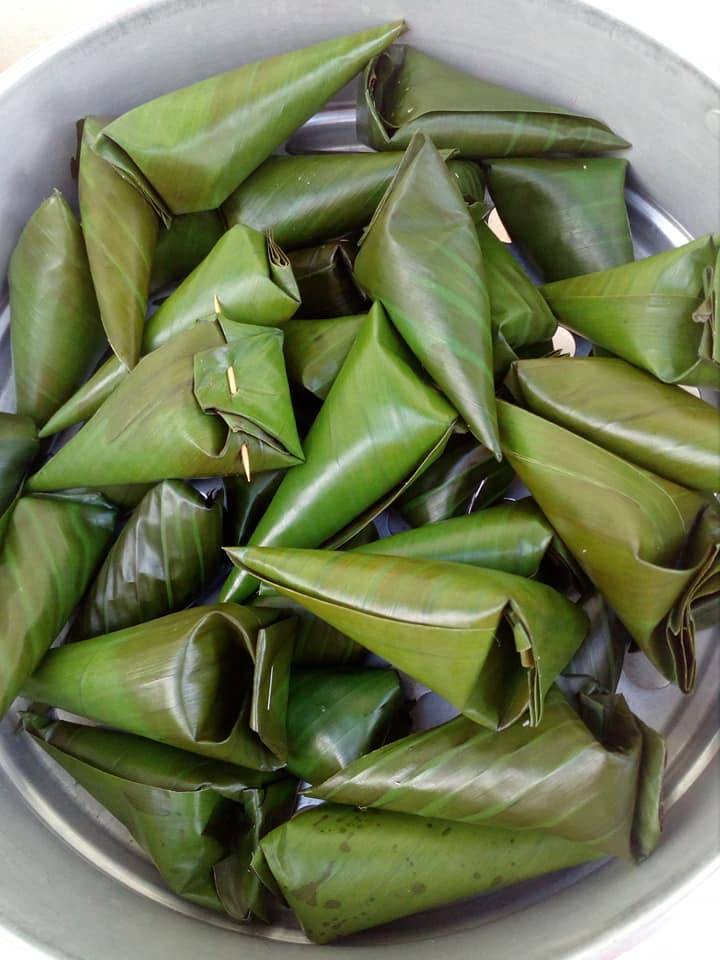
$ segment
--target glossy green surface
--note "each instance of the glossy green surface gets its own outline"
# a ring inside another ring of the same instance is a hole
[[[344,362],[365,319],[365,313],[347,316],[340,316],[329,319],[303,319],[291,320],[284,328],[284,348],[288,377],[293,383],[306,389],[321,399],[325,398]]]
[[[0,413],[0,518],[14,500],[26,473],[39,448],[35,424],[30,417],[7,413]]]
[[[313,247],[299,249],[290,253],[289,257],[301,296],[301,305],[298,312],[300,316],[324,319],[357,314],[369,306],[353,277],[353,266],[357,251],[355,244],[346,240],[335,240]]]
[[[112,353],[109,358],[93,373],[53,415],[39,432],[40,438],[45,438],[76,424],[91,418],[120,383],[128,376],[131,371]]]
[[[150,282],[150,290],[159,290],[171,283],[183,281],[203,260],[210,252],[225,231],[225,227],[220,211],[210,210],[201,212],[174,217],[169,227],[160,230],[153,260]]]

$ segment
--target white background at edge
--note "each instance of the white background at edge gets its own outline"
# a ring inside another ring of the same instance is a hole
[[[720,7],[715,0],[686,0],[680,5],[663,0],[596,0],[592,5],[631,25],[667,46],[716,80],[720,82],[720,56],[718,45],[720,34]],[[716,874],[693,891],[650,930],[641,942],[624,951],[618,944],[619,953],[608,953],[596,960],[696,960],[715,960],[717,947],[717,926],[716,913],[720,899],[720,875]],[[135,0],[24,0],[9,7],[11,0],[0,0],[0,11],[3,21],[0,42],[0,71],[43,42],[136,5]],[[0,928],[0,957],[4,960],[46,960],[47,955],[21,942],[6,931]]]

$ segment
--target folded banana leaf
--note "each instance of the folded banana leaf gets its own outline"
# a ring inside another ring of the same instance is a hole
[[[219,476],[276,469],[299,462],[302,457],[284,366],[281,332],[277,329],[237,324],[222,317],[197,324],[141,360],[111,395],[89,422],[28,481],[31,490],[55,490],[78,486],[96,487],[111,484],[151,483],[166,479]]]
[[[258,770],[274,770],[283,765],[286,756],[285,729],[287,694],[294,621],[277,611],[218,604],[193,608],[132,627],[51,650],[24,686],[26,696],[130,733],[206,756]]]
[[[482,256],[475,227],[463,199],[440,154],[428,138],[418,134],[409,147],[364,236],[355,265],[355,276],[370,298],[381,301],[402,337],[467,423],[472,433],[500,458],[495,415],[490,304],[483,277]]]
[[[222,539],[222,503],[219,499],[212,503],[183,481],[169,480],[152,487],[133,512],[106,558],[84,601],[72,631],[72,638],[78,640],[111,632],[151,620],[183,608],[207,587],[219,569]]]
[[[585,158],[581,159],[556,159],[492,160],[488,170],[488,186],[502,221],[516,245],[547,282],[615,267],[633,260],[633,247],[624,195],[627,161],[616,158]]]
[[[288,771],[299,779],[314,783],[322,782],[384,742],[394,717],[402,705],[403,697],[397,673],[390,669],[361,668],[348,671],[321,669],[294,670],[291,677],[287,717]]]
[[[720,590],[720,513],[704,496],[639,468],[583,438],[518,407],[502,402],[498,403],[504,453],[582,569],[615,610],[636,643],[665,677],[678,685],[683,692],[691,692],[695,681],[693,604]]]
[[[521,404],[533,412],[574,432],[626,459],[686,487],[711,492],[720,490],[720,412],[713,406],[673,385],[661,383],[655,378],[615,358],[562,358],[526,360],[514,364],[509,381],[512,389]]]
[[[0,413],[0,518],[15,499],[27,471],[39,448],[35,424],[31,418],[9,413]]]
[[[581,697],[581,705],[590,704],[588,726],[555,687],[547,695],[543,720],[536,728],[517,724],[499,732],[485,730],[463,716],[439,726],[388,744],[350,763],[326,781],[305,791],[312,797],[363,808],[369,807],[454,821],[523,831],[538,830],[592,847],[597,854],[643,859],[657,846],[660,833],[660,798],[664,768],[664,746],[662,737],[635,717],[622,696]],[[654,811],[647,801],[655,799]]]
[[[100,498],[89,496],[79,498],[22,496],[6,515],[4,539],[0,548],[0,595],[4,599],[0,608],[0,718],[4,715],[26,681],[66,623],[91,581],[113,536],[116,510]]]
[[[168,228],[160,230],[152,266],[150,282],[150,289],[154,291],[162,289],[171,283],[183,281],[204,259],[208,255],[225,231],[225,227],[219,210],[210,210],[174,217]]]
[[[266,836],[261,844],[268,866],[308,937],[314,942],[322,943],[422,911],[591,860],[597,856],[587,845],[576,843],[538,831],[513,831],[497,827],[486,827],[376,810],[359,810],[328,804],[304,811]]]
[[[490,451],[469,435],[457,435],[451,438],[445,451],[407,490],[397,505],[404,518],[413,526],[419,527],[426,524],[464,514],[487,507],[502,497],[512,481],[514,474],[507,461],[498,461]]]
[[[10,328],[17,411],[41,425],[71,396],[97,362],[105,344],[105,340],[81,228],[62,194],[56,190],[33,214],[23,229],[10,261],[8,277],[11,319]]]
[[[223,204],[222,210],[228,224],[244,223],[260,231],[271,234],[281,247],[291,250],[325,242],[363,229],[368,223],[402,160],[402,152],[384,153],[343,153],[269,157]],[[448,166],[457,180],[462,193],[468,200],[482,201],[485,190],[484,176],[479,166],[467,161],[447,160]]]
[[[305,319],[291,320],[284,328],[284,348],[288,377],[291,382],[306,389],[321,399],[325,398],[355,340],[365,318],[365,313],[319,320]]]
[[[653,374],[662,381],[720,389],[720,367],[717,298],[714,309],[706,296],[706,284],[719,282],[720,239],[707,236],[677,248],[605,271],[544,285],[541,290],[557,317],[565,324],[600,347]]]
[[[132,368],[140,355],[152,266],[158,234],[159,219],[153,208],[113,166],[97,152],[97,147],[105,121],[88,117],[82,125],[78,182],[80,212],[90,268],[105,332],[116,357],[125,367]]]
[[[530,156],[545,153],[582,154],[621,149],[631,145],[602,123],[483,80],[440,61],[413,47],[397,44],[377,56],[366,68],[358,99],[358,128],[360,136],[376,150],[403,149],[416,132],[426,133],[438,146],[455,148],[466,157]]]
[[[246,476],[234,476],[225,478],[225,487],[228,517],[226,542],[242,544],[247,540],[269,504],[281,481],[283,474],[281,469],[257,474],[248,482]]]
[[[347,36],[334,38],[308,47],[254,62],[209,78],[136,107],[109,124],[104,131],[106,137],[124,150],[174,215],[215,208],[281,144],[405,28],[401,20]]]
[[[580,694],[615,693],[621,677],[625,657],[631,642],[631,637],[605,599],[598,592],[590,592],[579,603],[587,615],[590,625],[585,640],[557,680],[557,685],[577,708]]]
[[[60,721],[27,713],[23,715],[24,728],[42,750],[65,769],[76,781],[125,826],[134,839],[150,857],[170,889],[175,893],[205,907],[221,910],[213,878],[213,867],[227,855],[248,827],[244,820],[242,805],[248,795],[262,793],[261,787],[276,776],[204,758],[133,735]]]
[[[360,530],[392,502],[425,466],[441,452],[455,424],[456,414],[445,400],[419,377],[404,346],[394,332],[381,305],[375,304],[366,318],[346,360],[304,442],[305,463],[287,474],[249,541],[255,545],[315,547],[334,539],[339,545]],[[257,590],[258,583],[243,570],[233,571],[221,590],[220,599],[241,602]]]
[[[356,245],[344,238],[317,246],[297,250],[290,253],[289,258],[300,294],[301,306],[298,311],[299,316],[325,319],[356,314],[367,308],[367,303],[353,276],[353,266],[357,252]]]
[[[112,353],[97,369],[50,418],[38,434],[41,439],[49,437],[80,422],[90,419],[119,385],[129,374],[129,369]]]
[[[234,564],[270,585],[440,695],[475,722],[493,729],[508,726],[528,711],[532,726],[541,721],[545,694],[581,644],[587,629],[587,616],[566,598],[543,584],[502,572],[463,564],[367,554],[260,547],[228,548],[227,552]]]

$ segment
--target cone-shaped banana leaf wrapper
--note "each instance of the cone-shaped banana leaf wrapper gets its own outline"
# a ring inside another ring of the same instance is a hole
[[[429,687],[478,724],[494,729],[508,726],[528,711],[531,725],[541,722],[544,695],[583,641],[587,628],[586,614],[561,595],[546,585],[498,571],[461,564],[358,553],[245,547],[227,550],[233,562],[277,589],[370,650]]]
[[[284,328],[284,348],[288,377],[292,383],[305,388],[319,398],[324,399],[338,374],[365,319],[365,313],[326,319],[303,319],[291,320]]]
[[[413,47],[397,44],[377,56],[366,68],[358,99],[358,127],[360,135],[376,150],[403,150],[416,132],[426,133],[440,147],[456,148],[465,157],[529,156],[546,153],[581,154],[621,149],[630,145],[602,123],[483,80],[440,61]]]
[[[162,289],[171,283],[183,281],[207,256],[225,231],[225,227],[220,212],[215,210],[211,210],[174,217],[169,227],[160,230],[153,260],[150,283],[150,289],[154,291]]]
[[[282,331],[234,323],[223,318],[201,322],[141,360],[85,426],[28,481],[33,490],[56,490],[79,486],[94,487],[110,484],[150,483],[166,479],[233,475],[242,473],[245,466],[256,472],[290,466],[303,460],[282,355]]]
[[[557,159],[535,159],[494,161],[489,164],[488,181],[489,189],[503,223],[513,240],[546,281],[553,281],[614,267],[632,261],[634,256],[624,192],[627,161],[615,158]]]
[[[197,607],[112,633],[51,650],[24,688],[29,697],[109,726],[206,756],[258,770],[274,770],[283,765],[287,753],[285,725],[289,669],[295,620],[277,611],[218,604]]]
[[[591,860],[598,856],[586,844],[576,843],[538,831],[514,831],[496,827],[485,827],[377,810],[357,810],[328,803],[303,812],[267,835],[260,845],[270,870],[310,940],[322,943],[422,911]]]
[[[509,382],[520,403],[535,413],[586,438],[628,460],[686,487],[711,492],[720,490],[720,414],[716,408],[676,386],[664,383],[616,358],[557,358],[520,361],[514,364]]]
[[[132,368],[140,355],[152,266],[157,239],[159,220],[152,206],[112,165],[98,153],[98,144],[106,121],[88,117],[82,124],[78,183],[79,201],[82,225],[90,267],[105,332],[116,357],[125,367]]]
[[[408,354],[379,304],[373,305],[346,360],[304,442],[305,464],[288,472],[249,541],[253,545],[315,547],[334,541],[337,546],[349,539],[389,505],[444,448],[456,421],[456,414],[441,395],[419,377]],[[221,599],[241,601],[251,596],[259,584],[243,570],[233,571],[221,591]]]
[[[403,697],[398,677],[394,670],[369,668],[345,671],[313,669],[294,670],[291,676],[287,718],[289,772],[301,780],[319,784],[384,742],[394,718],[402,703]]]
[[[28,468],[38,451],[39,446],[35,424],[30,417],[0,412],[0,524],[2,516],[13,501],[21,485]]]
[[[707,236],[680,247],[612,269],[544,285],[541,289],[553,311],[564,324],[602,348],[653,374],[662,381],[720,389],[720,338],[717,299],[707,298],[708,285],[720,282],[719,239]]]
[[[228,224],[244,223],[266,233],[270,233],[281,247],[291,250],[325,242],[363,229],[368,223],[402,160],[402,152],[383,153],[343,153],[270,157],[228,198],[222,209]],[[468,161],[448,160],[448,166],[457,180],[461,192],[468,200],[482,201],[485,190],[484,176],[477,165]]]
[[[130,517],[107,556],[84,601],[71,635],[77,640],[108,633],[154,619],[183,608],[207,587],[217,572],[222,555],[222,503],[220,499],[212,503],[183,481],[169,480],[154,486],[144,497]]]
[[[518,407],[503,402],[499,404],[503,448],[511,463],[583,570],[615,610],[639,647],[666,678],[676,683],[684,693],[692,690],[695,680],[693,604],[714,594],[720,587],[718,555],[720,550],[720,519],[717,508],[703,496],[639,468],[583,438]]]
[[[248,64],[204,80],[141,105],[110,123],[104,130],[105,136],[124,150],[173,215],[214,209],[305,121],[403,31],[403,22],[398,21]]]
[[[301,296],[301,306],[298,312],[300,316],[323,319],[345,316],[358,313],[367,308],[368,304],[353,275],[353,266],[357,252],[355,244],[344,238],[317,246],[297,250],[290,253],[289,258]]]
[[[397,505],[405,519],[413,526],[419,527],[426,524],[464,514],[487,507],[502,497],[512,481],[514,473],[507,461],[498,462],[492,453],[471,436],[458,434],[449,441],[446,451],[409,487]]]
[[[62,194],[55,191],[33,214],[23,229],[10,261],[8,277],[11,318],[10,329],[17,412],[30,417],[40,426],[72,395],[96,363],[106,342],[102,326],[81,228]]]
[[[27,679],[53,643],[87,588],[112,538],[115,524],[115,509],[99,497],[46,497],[24,496],[6,514],[4,539],[0,547],[0,595],[3,599],[0,609],[0,718],[3,716]]]
[[[40,747],[127,828],[134,839],[151,858],[168,886],[173,892],[205,907],[221,910],[213,876],[213,867],[230,853],[252,827],[244,818],[245,800],[249,794],[262,793],[262,787],[272,788],[276,776],[201,757],[133,735],[25,714],[23,720],[25,729]]]
[[[543,720],[536,728],[518,724],[499,732],[486,731],[463,716],[387,745],[356,760],[322,784],[310,788],[309,795],[333,802],[521,831],[538,830],[592,847],[598,855],[603,853],[626,858],[647,856],[656,847],[660,834],[660,803],[665,755],[663,738],[634,717],[622,696],[582,697],[588,711],[587,726],[555,687],[547,695]]]
[[[365,235],[355,265],[356,278],[370,297],[381,301],[402,337],[467,423],[472,433],[500,458],[494,395],[490,302],[484,280],[482,255],[475,227],[464,200],[442,158],[430,140],[420,134],[413,140]]]

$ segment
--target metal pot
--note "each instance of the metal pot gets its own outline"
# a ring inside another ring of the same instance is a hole
[[[246,61],[404,15],[410,24],[409,42],[486,76],[602,119],[633,142],[629,201],[638,255],[645,255],[719,227],[720,92],[709,80],[653,42],[609,18],[569,0],[449,0],[406,0],[390,8],[385,0],[365,0],[353,7],[330,0],[289,0],[247,5],[231,0],[168,0],[148,5],[25,61],[0,79],[0,277],[26,218],[55,185],[74,197],[68,162],[74,150],[74,120],[87,114],[112,115],[153,96]],[[0,725],[0,922],[34,943],[67,960],[194,959],[197,955],[250,960],[333,954],[366,960],[382,945],[393,958],[461,958],[479,952],[488,960],[513,954],[539,960],[615,957],[639,931],[720,863],[717,816],[720,787],[716,698],[720,645],[707,635],[699,637],[699,689],[690,699],[663,685],[635,654],[622,688],[642,717],[667,734],[669,749],[666,834],[658,851],[640,868],[617,862],[568,872],[391,925],[354,938],[352,945],[309,947],[298,930],[287,928],[239,928],[173,897],[160,886],[154,871],[115,822],[104,816],[70,779],[53,770],[18,731],[12,712]],[[315,148],[343,146],[352,138],[352,107],[347,96],[303,129],[299,141]],[[6,310],[0,321],[0,408],[10,409],[12,392]]]

